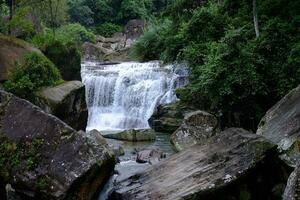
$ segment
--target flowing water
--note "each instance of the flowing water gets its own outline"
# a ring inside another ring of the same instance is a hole
[[[89,114],[87,130],[96,129],[100,131],[106,131],[130,129],[140,129],[149,128],[148,120],[151,116],[156,107],[160,104],[168,104],[176,101],[175,89],[181,87],[186,84],[187,71],[185,65],[176,65],[178,66],[169,65],[162,67],[160,62],[137,63],[133,62],[129,62],[111,65],[102,65],[96,62],[86,62],[82,64],[82,79],[86,87],[86,95]]]
[[[185,65],[172,65],[162,66],[160,62],[153,62],[143,63],[129,62],[118,64],[105,65],[95,62],[86,62],[82,64],[82,79],[86,87],[86,99],[89,113],[87,131],[97,129],[103,134],[107,132],[117,132],[121,130],[132,129],[142,129],[149,128],[148,120],[151,116],[158,105],[172,103],[178,101],[174,90],[184,86],[187,82],[188,71]],[[156,140],[152,142],[128,142],[113,140],[107,140],[108,144],[115,148],[119,146],[123,147],[126,154],[118,158],[120,162],[116,165],[115,169],[119,174],[112,176],[103,189],[99,196],[98,200],[106,200],[109,192],[113,187],[113,182],[124,179],[148,167],[150,164],[140,164],[136,162],[136,151],[144,149],[149,149],[158,148],[164,152],[168,156],[174,152],[169,141],[169,134],[157,133]]]

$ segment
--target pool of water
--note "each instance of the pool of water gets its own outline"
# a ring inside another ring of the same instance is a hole
[[[157,133],[155,141],[147,142],[129,142],[110,139],[107,139],[108,144],[115,147],[115,148],[120,146],[123,147],[125,154],[119,157],[119,163],[116,164],[115,168],[116,174],[114,174],[106,184],[100,194],[97,200],[107,200],[109,192],[113,189],[114,182],[126,179],[127,178],[148,168],[151,165],[147,163],[145,164],[141,164],[136,162],[136,151],[144,149],[159,149],[165,153],[167,157],[175,153],[175,152],[170,142],[170,134],[162,133]]]

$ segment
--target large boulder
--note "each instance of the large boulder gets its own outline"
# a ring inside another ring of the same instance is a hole
[[[0,91],[0,181],[11,184],[17,194],[22,196],[26,199],[30,198],[39,199],[51,199],[55,200],[68,199],[91,199],[96,195],[98,190],[103,186],[114,166],[114,158],[113,154],[106,143],[100,142],[95,135],[82,132],[77,132],[59,119],[46,113],[36,106],[27,101],[23,100],[3,91]]]
[[[281,153],[281,157],[288,165],[295,166],[300,154],[299,143],[300,145],[300,85],[291,91],[284,97],[275,105],[270,109],[262,119],[258,127],[257,134],[261,135],[265,137],[271,141],[277,144],[279,149]]]
[[[145,149],[137,152],[136,162],[139,163],[144,163],[155,164],[162,160],[162,159],[166,158],[166,154],[165,154],[159,149]]]
[[[225,200],[252,199],[273,199],[272,189],[274,185],[285,180],[280,177],[282,173],[278,171],[279,168],[276,157],[276,146],[259,135],[252,134],[242,129],[231,128],[212,138],[204,145],[196,145],[172,156],[157,164],[152,166],[144,171],[117,183],[114,191],[111,196],[112,199],[126,200],[133,199],[137,200],[144,199],[152,200],[161,199],[167,200],[190,199],[203,199],[208,200],[221,199]]]
[[[49,87],[45,88],[38,92],[38,99],[37,104],[45,111],[56,116],[68,124],[72,127],[77,130],[81,129],[81,131],[85,129],[87,124],[88,112],[86,103],[85,98],[85,87],[83,83],[79,81],[68,81],[54,87]]]
[[[287,185],[284,192],[283,199],[284,200],[298,200],[300,196],[300,171],[299,164],[300,164],[299,162],[295,169],[291,174],[288,180]]]
[[[128,130],[125,130],[121,132],[107,134],[103,135],[106,138],[120,140],[130,141],[134,142],[141,141],[151,141],[156,139],[156,132],[151,129],[132,129]]]
[[[112,38],[104,38],[104,42],[99,42],[96,44],[91,43],[87,42],[83,44],[82,48],[83,50],[83,59],[86,60],[96,60],[102,62],[120,62],[129,61],[129,46],[126,45],[125,41],[122,40],[120,41],[116,39]],[[112,41],[116,41],[113,44]]]
[[[42,54],[39,50],[35,48],[28,43],[22,40],[16,38],[5,36],[1,34],[0,35],[0,82],[6,81],[9,77],[9,73],[16,67],[16,63],[18,63],[23,64],[25,60],[24,56],[30,53],[34,52]]]
[[[211,114],[203,111],[194,111],[196,112],[192,112],[185,115],[183,123],[172,135],[170,139],[171,139],[171,142],[174,146],[177,151],[180,151],[193,145],[198,144],[204,144],[207,140],[209,138],[213,136],[216,132],[217,127],[218,123],[217,118]]]
[[[163,105],[159,105],[154,113],[149,120],[148,120],[151,127],[153,129],[158,132],[161,132],[172,133],[178,129],[181,125],[183,123],[184,115],[195,110],[191,108],[180,104],[180,102],[176,102],[178,103]]]

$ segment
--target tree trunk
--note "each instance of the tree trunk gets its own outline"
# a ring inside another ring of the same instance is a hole
[[[10,0],[6,1],[8,5],[9,9],[9,22],[12,20],[14,13],[14,0]],[[11,29],[10,22],[8,25],[8,31],[10,35],[11,33]]]
[[[259,29],[258,18],[257,7],[256,0],[253,0],[253,13],[254,27],[255,29],[256,37],[259,37]]]

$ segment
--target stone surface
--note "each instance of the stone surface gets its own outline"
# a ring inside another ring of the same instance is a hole
[[[0,82],[6,81],[8,78],[10,72],[16,67],[16,63],[18,63],[22,64],[24,61],[24,56],[29,53],[34,52],[42,54],[39,50],[35,48],[28,43],[22,40],[16,38],[5,36],[1,34],[0,35]]]
[[[142,20],[135,19],[131,20],[125,25],[124,32],[126,36],[126,38],[131,38],[129,39],[135,40],[141,35],[142,35],[146,27],[146,22],[143,20]]]
[[[1,90],[0,93],[0,180],[6,183],[10,183],[17,193],[27,198],[44,199],[83,199],[92,199],[105,182],[113,169],[115,160],[112,152],[108,147],[106,143],[99,143],[98,136],[93,134],[87,134],[81,131],[77,132],[59,119],[46,113],[36,106],[27,101],[23,100]],[[106,140],[100,138],[100,142]]]
[[[103,135],[105,138],[121,140],[137,142],[138,141],[148,141],[155,140],[156,136],[155,132],[151,129],[129,129],[131,130],[126,130],[121,132],[108,134]]]
[[[56,116],[68,124],[75,129],[79,130],[80,129],[85,130],[87,122],[88,114],[85,98],[85,87],[83,83],[79,81],[68,81],[54,87],[49,87],[45,88],[38,92],[39,99],[37,104],[45,111]]]
[[[177,103],[165,105],[160,105],[154,113],[149,120],[149,125],[150,123],[151,128],[158,132],[163,132],[172,133],[178,129],[181,125],[183,123],[184,115],[195,110],[186,106],[181,105],[178,101]]]
[[[145,149],[147,150],[142,150],[137,152],[137,156],[136,161],[138,163],[146,163],[155,164],[157,163],[164,158],[166,158],[166,154],[164,154],[161,150],[157,149]]]
[[[83,60],[96,60],[101,62],[106,61],[115,62],[119,62],[130,61],[129,56],[129,52],[130,48],[136,40],[144,31],[146,25],[145,21],[141,20],[130,20],[127,24],[124,29],[124,33],[115,33],[112,38],[107,38],[98,35],[96,39],[96,44],[85,42],[82,47],[83,51]]]
[[[288,180],[287,185],[284,192],[282,200],[298,200],[300,197],[300,173],[299,162],[295,169],[291,174]]]
[[[209,138],[215,135],[218,123],[216,117],[209,113],[202,111],[197,111],[186,114],[182,125],[172,134],[171,138],[171,142],[174,146],[177,151],[180,151],[193,145],[198,144],[204,144],[207,140]]]
[[[251,196],[251,199],[268,199],[271,197],[270,193],[274,185],[281,181],[277,176],[282,175],[278,171],[274,173],[277,164],[271,163],[276,160],[276,146],[270,143],[260,136],[248,132],[242,129],[231,128],[212,138],[204,145],[197,145],[176,154],[136,175],[117,183],[114,191],[111,196],[111,199],[127,200],[132,199],[138,200],[143,199],[153,200],[160,199],[168,200],[187,199],[203,199],[207,200],[224,199],[243,199],[240,195]]]
[[[284,97],[275,105],[270,109],[262,119],[258,127],[257,134],[261,135],[265,137],[271,141],[277,144],[280,152],[281,152],[281,157],[288,165],[295,166],[300,154],[299,146],[300,142],[299,135],[300,137],[300,85],[291,91]]]

